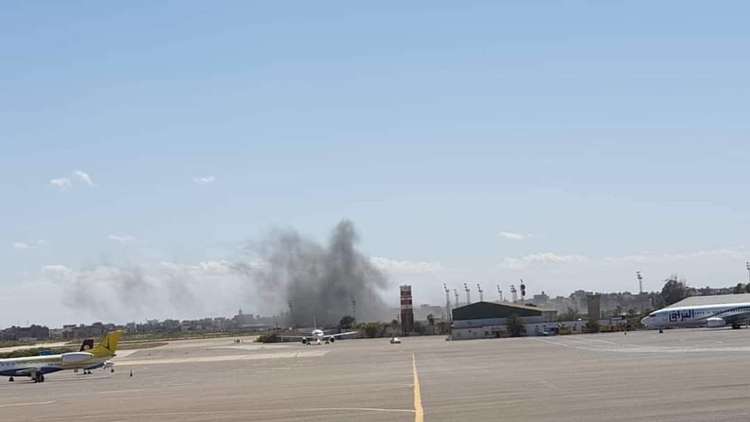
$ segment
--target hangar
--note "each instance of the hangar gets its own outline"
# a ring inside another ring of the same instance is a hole
[[[513,316],[517,316],[522,320],[526,330],[526,335],[542,335],[558,331],[558,325],[556,321],[557,311],[530,306],[506,303],[476,302],[471,304],[455,308],[452,312],[453,320],[451,328],[451,339],[468,339],[505,337],[509,336],[507,325],[508,319]]]

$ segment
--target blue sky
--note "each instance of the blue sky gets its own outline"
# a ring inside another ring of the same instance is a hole
[[[150,268],[165,261],[198,269],[200,263],[237,260],[237,246],[276,227],[292,227],[323,242],[340,219],[351,218],[360,232],[362,250],[380,260],[394,283],[414,282],[416,301],[440,302],[442,282],[508,283],[527,278],[531,289],[566,295],[573,290],[633,290],[636,269],[647,275],[647,287],[656,290],[667,275],[677,271],[694,284],[728,285],[744,278],[750,202],[747,194],[749,41],[746,3],[658,2],[380,2],[374,5],[246,2],[141,2],[119,4],[88,2],[18,2],[5,4],[0,15],[0,220],[0,288],[0,325],[37,320],[44,322],[151,316],[77,312],[61,300],[67,284],[84,272],[101,266]],[[233,295],[230,280],[202,312],[220,314],[249,304]],[[27,303],[37,296],[46,310],[32,310]],[[45,268],[66,269],[52,278]]]

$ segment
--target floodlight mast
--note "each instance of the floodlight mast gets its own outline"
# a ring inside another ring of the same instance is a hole
[[[470,296],[470,288],[468,287],[468,283],[464,283],[464,286],[466,294],[466,299],[467,305],[471,303]]]
[[[446,307],[446,316],[448,320],[451,320],[451,310],[450,295],[450,291],[447,287],[446,283],[443,283],[444,293],[445,291]]]
[[[639,285],[639,294],[642,295],[643,293],[643,285],[642,281],[643,279],[642,275],[640,271],[636,271],[636,275]]]

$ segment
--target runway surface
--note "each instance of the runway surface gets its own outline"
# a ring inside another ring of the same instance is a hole
[[[288,421],[297,420],[356,421],[661,421],[750,420],[750,330],[695,329],[629,333],[446,342],[443,337],[404,338],[402,345],[390,345],[387,339],[337,341],[334,345],[306,346],[300,344],[258,345],[247,339],[237,345],[230,339],[173,342],[158,348],[120,353],[115,374],[97,370],[92,376],[67,373],[50,374],[44,384],[34,384],[24,379],[0,384],[0,420],[7,421]]]

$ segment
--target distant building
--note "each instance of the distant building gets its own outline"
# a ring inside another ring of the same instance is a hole
[[[445,319],[445,308],[440,306],[435,306],[427,304],[422,304],[414,309],[414,319],[417,321],[423,321],[427,320],[429,315],[432,315],[435,320]]]
[[[729,304],[750,303],[750,293],[744,293],[740,294],[727,294],[721,295],[699,296],[691,296],[671,305],[666,307],[666,309],[687,306],[698,306],[722,304]]]
[[[597,294],[587,294],[587,311],[589,319],[595,320],[599,320],[601,317],[601,295]]]
[[[27,327],[20,327],[14,326],[0,331],[0,340],[7,341],[32,341],[49,339],[49,328],[45,326],[33,325]]]
[[[452,312],[453,321],[451,329],[451,338],[456,340],[465,339],[504,337],[509,335],[507,328],[508,319],[515,315],[521,319],[526,329],[526,335],[532,336],[537,335],[543,335],[545,331],[557,331],[559,325],[555,322],[558,314],[556,310],[506,303],[477,302],[456,308]]]
[[[549,297],[543,290],[541,294],[537,294],[533,295],[531,302],[532,303],[537,306],[543,306],[548,304],[550,298]]]

